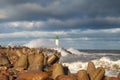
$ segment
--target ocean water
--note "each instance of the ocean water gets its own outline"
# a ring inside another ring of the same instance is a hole
[[[108,76],[112,77],[116,77],[119,72],[120,74],[120,51],[118,50],[79,50],[71,48],[67,49],[57,48],[56,51],[57,49],[59,53],[60,51],[62,56],[60,59],[60,62],[64,65],[68,66],[68,67],[70,70],[70,72],[75,73],[79,70],[84,69],[86,70],[87,69],[87,65],[89,61],[95,62],[94,63],[96,67],[97,69],[97,67],[101,67],[105,68],[106,72],[105,75]]]

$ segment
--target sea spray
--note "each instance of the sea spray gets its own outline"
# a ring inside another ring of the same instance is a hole
[[[102,58],[97,60],[92,60],[92,63],[93,61],[96,67],[101,67],[105,68],[106,72],[105,75],[113,77],[116,77],[117,75],[120,71],[120,61],[108,61],[110,60],[106,61],[108,60],[104,61],[104,59]],[[67,66],[68,66],[70,70],[72,73],[76,73],[78,70],[85,69],[86,71],[87,67],[87,62],[83,62],[77,61],[79,62],[75,62],[67,63],[69,62],[65,63],[62,63]],[[105,57],[104,56],[104,58],[105,58]],[[107,58],[106,57],[106,59],[107,59]],[[103,62],[102,60],[103,59]]]
[[[62,57],[60,59],[60,63],[61,61],[64,65],[68,66],[68,67],[72,73],[75,73],[79,70],[83,69],[87,69],[87,65],[88,61],[90,61],[94,62],[95,66],[97,67],[101,67],[105,68],[106,72],[105,75],[113,77],[116,77],[117,75],[120,71],[120,58],[119,60],[120,54],[116,53],[111,53],[105,52],[107,53],[103,52],[105,53],[100,52],[102,53],[98,52],[100,53],[95,52],[97,53],[89,53],[89,51],[87,52],[82,52],[78,50],[72,48],[65,50],[67,49],[58,48],[60,49],[55,49],[59,51],[57,52],[61,52]]]

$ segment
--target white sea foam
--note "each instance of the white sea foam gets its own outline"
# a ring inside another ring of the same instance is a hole
[[[94,63],[96,67],[97,69],[97,67],[101,67],[105,68],[106,72],[105,75],[112,77],[116,77],[117,75],[120,71],[120,60],[116,60],[116,61],[111,60],[108,56],[106,56],[103,54],[104,55],[100,54],[102,55],[98,54],[91,54],[94,56],[98,56],[96,55],[102,56],[96,59],[89,60],[88,57],[89,59],[90,57],[89,58],[90,55],[89,54],[84,52],[82,53],[77,50],[70,48],[72,49],[66,49],[70,52],[68,52],[65,50],[64,49],[58,50],[60,52],[61,51],[62,56],[60,60],[64,65],[68,66],[70,70],[72,73],[76,73],[78,70],[85,69],[86,71],[88,62],[89,61],[95,62]],[[111,55],[114,56],[114,54]],[[84,55],[85,53],[85,57]],[[88,59],[87,61],[86,59],[87,59]],[[83,55],[80,55],[81,54]],[[87,54],[89,55],[86,55]]]
[[[69,51],[73,54],[78,55],[84,55],[88,54],[84,52],[80,52],[79,50],[73,48],[70,48],[66,50]]]
[[[96,67],[100,67],[101,66],[105,68],[106,70],[106,75],[112,76],[116,76],[118,73],[119,71],[120,73],[120,60],[114,61],[113,62],[110,58],[106,57],[103,57],[98,60],[93,60],[94,64],[95,62]]]
[[[47,48],[55,47],[54,42],[54,40],[41,39],[37,39],[30,41],[27,43],[22,46],[24,46],[32,48],[44,47]]]
[[[54,48],[54,50],[58,50],[56,51],[61,52],[62,57],[66,56],[70,53],[65,50],[66,49],[58,48]]]
[[[120,60],[116,61],[112,61],[109,59],[105,57],[103,57],[97,60],[92,60],[92,63],[93,61],[96,67],[97,69],[97,67],[101,67],[105,68],[106,72],[105,75],[112,77],[116,77],[117,75],[120,71]],[[76,73],[78,70],[85,69],[86,71],[88,62],[84,62],[78,61],[79,62],[75,62],[67,63],[69,62],[65,63],[62,63],[67,66],[68,66],[68,67],[72,73]]]

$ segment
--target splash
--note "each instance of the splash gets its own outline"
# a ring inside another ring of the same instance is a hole
[[[48,48],[55,47],[54,42],[54,40],[50,40],[44,39],[46,40],[40,39],[37,39],[33,40],[23,45],[31,48],[33,48],[44,47]]]
[[[106,72],[105,75],[108,76],[112,77],[116,77],[117,75],[120,71],[120,60],[116,61],[112,61],[106,57],[103,57],[97,60],[92,60],[92,63],[93,61],[96,67],[97,69],[97,67],[101,67],[105,68]],[[78,61],[78,62],[64,63],[63,64],[69,67],[70,71],[73,73],[75,73],[79,70],[85,69],[86,71],[87,67],[87,63],[89,62],[84,62]]]
[[[96,53],[92,54],[93,53],[88,54],[90,53],[81,52],[75,49],[71,48],[66,50],[64,49],[58,49],[59,52],[61,52],[62,56],[60,60],[60,62],[61,62],[65,65],[69,67],[69,68],[72,73],[76,73],[78,70],[85,69],[85,70],[87,69],[87,65],[88,61],[90,61],[94,62],[94,63],[96,67],[97,69],[97,67],[101,67],[105,68],[106,72],[105,75],[113,77],[116,77],[117,75],[120,71],[120,62],[119,58],[118,60],[113,60],[112,57],[115,56],[119,56],[119,54],[115,54],[114,56],[114,53],[109,53],[111,54],[107,53],[98,53],[100,54]]]

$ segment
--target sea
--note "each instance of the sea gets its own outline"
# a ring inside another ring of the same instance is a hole
[[[61,54],[60,63],[61,63],[69,68],[71,73],[75,73],[79,70],[83,70],[82,69],[86,70],[87,68],[88,62],[91,61],[95,64],[96,68],[98,67],[102,67],[105,68],[105,75],[111,77],[117,77],[118,73],[120,73],[120,50],[82,50],[71,48],[67,49],[61,48],[55,48],[55,50],[58,50],[56,51],[61,52]]]

